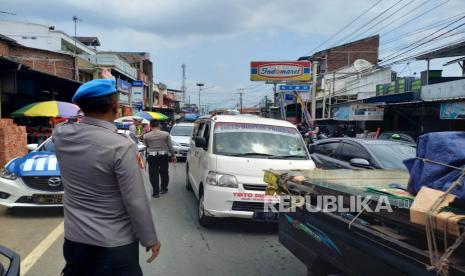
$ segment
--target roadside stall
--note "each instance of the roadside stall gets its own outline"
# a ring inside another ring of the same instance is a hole
[[[52,135],[53,128],[56,124],[67,121],[71,118],[78,116],[79,108],[78,106],[71,103],[56,101],[48,101],[44,102],[41,102],[30,104],[19,109],[11,114],[15,121],[22,125],[26,125],[27,139],[29,144],[35,143],[40,144]]]

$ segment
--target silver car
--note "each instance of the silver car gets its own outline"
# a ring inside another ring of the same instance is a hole
[[[187,153],[189,149],[190,140],[193,132],[194,124],[192,123],[176,123],[172,128],[170,133],[174,149],[177,157],[181,157],[185,158],[187,157]]]

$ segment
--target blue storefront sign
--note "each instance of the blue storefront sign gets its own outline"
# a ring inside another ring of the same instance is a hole
[[[141,80],[134,80],[136,81],[132,81],[132,86],[139,87],[144,86],[144,82]]]
[[[128,82],[121,79],[118,79],[117,82],[117,86],[118,90],[122,92],[129,93],[130,91],[130,87],[131,87],[129,83]]]
[[[285,94],[285,100],[288,101],[293,101],[294,99],[294,95],[290,94]]]
[[[278,87],[280,91],[294,91],[303,92],[307,92],[311,90],[311,85],[279,85],[279,87]]]

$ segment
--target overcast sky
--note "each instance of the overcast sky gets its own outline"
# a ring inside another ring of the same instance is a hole
[[[0,10],[15,13],[16,15],[0,14],[1,19],[49,24],[73,36],[74,30],[72,16],[76,15],[83,20],[78,23],[78,36],[98,36],[102,45],[99,50],[130,51],[141,51],[150,52],[154,67],[154,81],[166,83],[170,88],[181,89],[181,64],[185,63],[187,67],[187,84],[192,103],[197,103],[196,82],[206,83],[207,90],[203,91],[202,104],[208,103],[213,107],[225,106],[232,107],[238,101],[237,88],[243,87],[248,88],[244,97],[245,105],[250,106],[255,104],[265,95],[271,95],[271,86],[249,81],[249,66],[251,60],[294,60],[301,56],[313,53],[315,48],[358,16],[380,0],[168,0],[115,0],[111,1],[95,0],[43,0],[39,1],[3,0]],[[401,36],[455,16],[465,16],[465,0],[383,0],[339,34],[316,50],[320,50],[333,46],[342,41],[371,35],[378,31],[381,35],[381,58],[446,26],[447,22],[411,36]],[[464,38],[465,26],[455,30],[451,35],[419,48],[407,55]],[[423,61],[409,64],[401,64],[393,67],[404,75],[410,75],[426,68]],[[446,68],[446,74],[459,75],[458,66],[453,65]],[[432,61],[433,68],[441,69],[444,60]],[[447,29],[453,28],[465,22],[461,20]]]

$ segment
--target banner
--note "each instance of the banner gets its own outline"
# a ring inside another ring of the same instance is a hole
[[[440,108],[440,119],[465,119],[465,102],[448,102],[444,103],[441,103]]]
[[[343,121],[382,121],[384,116],[384,107],[379,107],[375,105],[363,104],[352,104],[354,105],[333,106],[331,111],[333,119]]]

